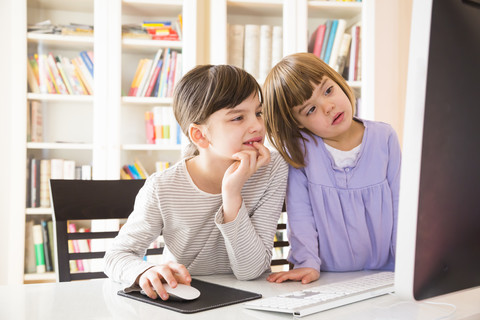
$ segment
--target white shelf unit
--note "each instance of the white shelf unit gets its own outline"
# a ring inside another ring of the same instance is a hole
[[[119,179],[121,166],[137,157],[148,166],[149,173],[153,172],[152,162],[164,159],[173,162],[180,160],[182,146],[145,145],[144,110],[157,106],[171,106],[172,98],[139,98],[123,96],[122,91],[128,89],[134,72],[128,58],[154,54],[157,49],[169,47],[183,52],[183,73],[197,64],[198,43],[197,38],[203,27],[197,28],[201,0],[90,0],[74,2],[55,0],[26,0],[26,7],[19,7],[28,24],[49,20],[54,24],[68,24],[72,22],[94,25],[94,36],[70,36],[18,32],[25,40],[22,45],[18,45],[18,53],[24,57],[37,51],[51,52],[55,55],[61,54],[72,58],[84,50],[94,50],[95,62],[94,95],[87,96],[52,94],[42,94],[27,92],[26,68],[23,68],[22,85],[18,84],[14,87],[24,88],[24,111],[17,113],[17,121],[22,123],[17,132],[14,153],[24,163],[20,166],[26,169],[28,156],[34,156],[42,159],[59,158],[75,160],[77,164],[91,164],[93,169],[93,179]],[[133,39],[122,39],[121,30],[122,23],[129,23],[131,18],[141,24],[143,20],[164,19],[175,19],[180,12],[183,17],[183,41],[149,41]],[[29,101],[40,101],[43,112],[44,142],[26,142],[26,112]],[[17,206],[23,213],[26,221],[32,220],[51,219],[52,208],[28,208],[23,195],[23,204]],[[26,283],[56,281],[53,273],[41,274],[23,274],[22,281]],[[22,171],[12,189],[13,194],[26,194],[26,172]],[[24,252],[15,256],[18,261],[15,265],[24,265]],[[25,58],[16,60],[23,63]],[[23,242],[18,249],[23,248]]]
[[[115,167],[119,168],[126,164],[132,164],[136,159],[140,160],[148,173],[155,172],[155,161],[166,161],[174,163],[181,159],[181,145],[152,145],[146,143],[145,128],[145,111],[151,111],[154,106],[163,106],[172,107],[173,98],[137,97],[127,96],[139,60],[145,58],[153,59],[157,50],[162,49],[164,54],[166,48],[182,53],[182,75],[197,64],[196,51],[196,17],[198,1],[189,0],[183,1],[141,1],[123,0],[120,9],[120,16],[121,24],[128,24],[133,23],[140,24],[145,20],[165,20],[175,22],[179,14],[182,14],[183,24],[182,37],[181,41],[168,41],[133,39],[122,39],[119,50],[120,55],[113,60],[112,69],[121,70],[119,76],[121,90],[118,95],[122,97],[119,102],[120,108],[112,112],[114,118],[118,119],[112,126],[114,134],[111,139],[115,142],[111,150],[111,158],[119,161]],[[119,177],[120,171],[110,173],[110,175]]]
[[[240,0],[216,0],[211,2],[210,14],[211,20],[210,45],[210,61],[214,64],[223,64],[227,62],[227,24],[267,24],[283,26],[283,56],[298,52],[306,52],[310,35],[318,25],[329,19],[345,19],[348,27],[361,21],[362,55],[362,81],[349,82],[357,96],[362,96],[362,103],[359,116],[366,119],[374,119],[374,53],[374,0],[364,0],[360,2],[344,2],[299,0],[279,1],[272,0],[268,1]]]

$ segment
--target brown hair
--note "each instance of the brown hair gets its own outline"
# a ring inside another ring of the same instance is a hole
[[[299,124],[292,114],[292,108],[302,104],[312,96],[314,86],[320,83],[324,76],[328,77],[337,83],[351,101],[353,112],[355,108],[355,98],[353,92],[341,75],[316,56],[310,53],[296,53],[283,58],[270,72],[266,79],[263,87],[264,95],[264,116],[268,139],[290,165],[296,168],[305,167],[304,157],[306,152],[304,143],[307,139],[300,133],[305,132],[313,138],[314,134],[305,128],[300,129]]]
[[[225,108],[229,109],[233,108],[241,103],[253,93],[258,94],[261,102],[263,99],[261,89],[254,77],[242,69],[229,65],[201,65],[194,68],[184,75],[175,88],[173,100],[173,109],[176,119],[185,135],[189,137],[188,130],[191,123],[200,124],[204,124],[210,115],[219,110]],[[198,151],[195,145],[191,141],[189,146],[185,152],[185,156],[198,155]]]

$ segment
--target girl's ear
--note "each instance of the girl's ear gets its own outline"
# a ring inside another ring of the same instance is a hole
[[[200,150],[200,148],[204,149],[209,147],[209,142],[206,136],[203,131],[204,127],[201,125],[194,124],[190,124],[188,132],[191,140]]]

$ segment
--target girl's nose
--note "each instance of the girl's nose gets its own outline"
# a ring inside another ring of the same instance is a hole
[[[264,127],[264,121],[262,117],[255,117],[253,121],[251,123],[249,128],[249,132],[252,133],[262,131]]]
[[[324,111],[325,114],[328,115],[331,113],[334,108],[334,104],[330,103],[326,103],[322,105],[322,107]]]

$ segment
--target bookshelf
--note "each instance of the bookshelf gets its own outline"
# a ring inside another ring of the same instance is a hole
[[[72,3],[58,0],[27,0],[25,4],[14,8],[18,14],[24,17],[24,24],[18,33],[24,40],[18,42],[17,53],[23,57],[17,60],[22,69],[21,84],[15,86],[22,94],[20,99],[22,112],[15,113],[16,121],[23,124],[14,133],[16,147],[12,151],[20,161],[19,167],[28,168],[29,158],[48,159],[57,158],[74,160],[77,165],[92,165],[92,179],[119,179],[121,166],[140,158],[149,173],[155,172],[155,160],[175,162],[181,158],[182,145],[164,145],[146,144],[144,113],[155,106],[171,107],[172,98],[134,97],[126,96],[135,71],[136,64],[139,59],[154,55],[157,50],[169,48],[182,53],[183,57],[181,66],[182,74],[203,61],[197,38],[203,32],[199,17],[203,9],[203,0],[125,0],[119,1],[89,0]],[[94,52],[94,72],[93,94],[83,95],[48,93],[35,93],[27,86],[26,57],[34,54],[49,53],[74,58],[82,50]],[[122,25],[134,23],[140,24],[145,20],[175,20],[179,14],[183,16],[182,41],[168,41],[122,38]],[[12,193],[21,194],[22,203],[15,206],[23,217],[22,227],[16,227],[24,235],[25,226],[29,221],[52,220],[52,211],[50,207],[32,207],[26,203],[27,175],[23,169],[12,187]],[[26,26],[50,19],[54,25],[66,25],[72,22],[94,26],[94,32],[90,35],[65,35],[27,32]],[[43,141],[27,141],[26,127],[28,105],[33,101],[38,104],[42,113]],[[32,283],[55,281],[55,273],[23,273],[24,253],[22,249],[15,257],[15,265],[22,266],[22,271],[14,282]]]
[[[282,57],[297,52],[307,52],[311,33],[321,24],[330,19],[342,19],[346,20],[347,29],[358,22],[362,26],[361,33],[362,68],[360,81],[349,81],[349,85],[353,88],[357,96],[362,100],[358,116],[368,119],[374,119],[375,115],[374,104],[374,84],[375,62],[373,57],[375,32],[373,32],[374,16],[374,0],[364,0],[360,2],[310,1],[306,0],[287,1],[219,0],[212,3],[210,10],[211,23],[212,27],[210,35],[210,58],[212,63],[217,64],[228,63],[228,24],[248,24],[282,26],[283,32],[283,48]],[[262,79],[257,79],[261,83]]]

